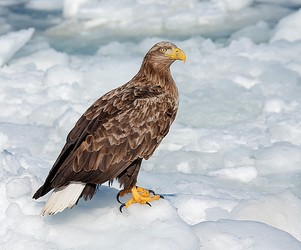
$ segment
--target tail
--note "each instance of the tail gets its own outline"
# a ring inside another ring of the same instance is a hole
[[[49,199],[41,212],[41,216],[44,216],[45,214],[52,215],[61,212],[66,208],[71,208],[76,204],[82,193],[86,185],[85,183],[77,182],[72,182],[66,186],[55,188]]]

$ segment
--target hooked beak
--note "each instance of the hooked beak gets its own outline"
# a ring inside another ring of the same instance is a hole
[[[173,48],[172,53],[168,54],[165,55],[167,56],[171,59],[176,60],[182,60],[184,63],[186,60],[186,56],[184,52],[185,51],[180,50],[182,49],[177,48]]]

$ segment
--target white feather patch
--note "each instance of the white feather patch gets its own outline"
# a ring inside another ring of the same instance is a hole
[[[66,208],[71,208],[74,206],[86,185],[85,183],[75,182],[73,182],[69,184],[69,185],[57,188],[56,187],[41,212],[41,216],[43,216],[46,214],[52,215],[61,212]]]

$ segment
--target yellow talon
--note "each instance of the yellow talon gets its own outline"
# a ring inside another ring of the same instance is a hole
[[[159,200],[162,196],[158,195],[151,195],[151,192],[149,190],[139,187],[134,187],[131,189],[132,197],[132,198],[122,205],[120,206],[120,210],[122,213],[122,208],[125,207],[127,208],[128,207],[134,203],[145,204],[147,204],[151,206],[149,203],[155,200]],[[128,190],[122,190],[120,196],[126,194],[124,193],[128,193]]]
[[[145,203],[152,202],[153,200],[157,200],[160,199],[160,196],[158,195],[151,196],[149,191],[140,187],[133,187],[131,191],[132,193],[132,197],[129,201],[125,203],[125,207],[128,207],[134,203],[147,204]]]

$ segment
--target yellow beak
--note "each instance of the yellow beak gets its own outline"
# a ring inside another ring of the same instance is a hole
[[[171,54],[167,54],[165,55],[171,58],[171,59],[178,60],[182,60],[184,63],[186,60],[186,56],[184,52],[183,50],[182,52],[182,50],[178,48],[175,48],[173,49]]]

